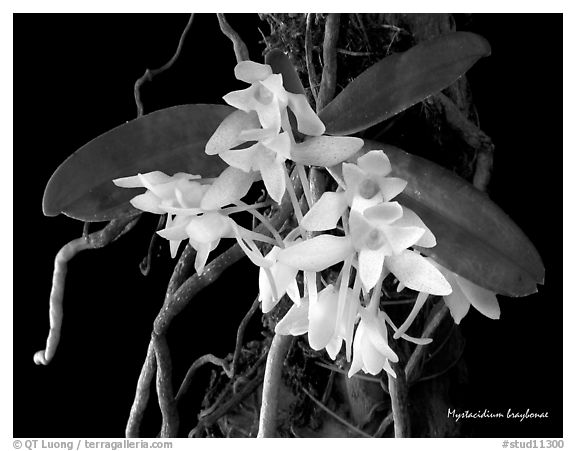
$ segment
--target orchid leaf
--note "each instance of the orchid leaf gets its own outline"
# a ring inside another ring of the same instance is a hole
[[[227,165],[219,158],[205,154],[205,145],[220,123],[234,110],[230,107],[221,105],[181,105],[153,112],[119,126],[99,136],[83,146],[62,163],[53,174],[46,187],[43,200],[44,215],[53,216],[62,213],[73,218],[89,222],[106,221],[134,212],[129,200],[144,191],[121,189],[112,184],[112,179],[153,171],[161,171],[170,175],[177,172],[185,172],[205,177],[216,177]]]
[[[490,46],[483,37],[469,32],[456,32],[446,34],[419,44],[404,52],[391,55],[383,59],[366,70],[355,79],[318,114],[326,126],[326,133],[334,135],[349,135],[365,129],[389,118],[449,86],[465,73],[478,59],[490,55]]]
[[[305,90],[301,82],[294,66],[287,55],[278,49],[275,49],[266,54],[265,59],[265,63],[270,65],[274,73],[278,74],[282,74],[283,84],[284,88],[288,91],[295,94],[305,94]]]
[[[350,137],[317,136],[319,137],[313,137],[301,143],[295,145],[292,150],[291,160],[304,165],[328,167],[342,162],[353,156],[363,145],[363,140],[359,138]]]
[[[457,175],[428,160],[405,152],[392,146],[372,141],[366,141],[363,149],[355,155],[354,160],[371,150],[383,150],[392,164],[392,176],[404,179],[409,183],[404,191],[394,199],[416,212],[436,237],[437,245],[429,249],[415,246],[423,254],[429,256],[448,269],[478,285],[499,294],[516,297],[528,295],[537,291],[537,285],[544,282],[544,266],[536,249],[519,227],[485,194]],[[340,165],[328,169],[338,180],[342,181]]]

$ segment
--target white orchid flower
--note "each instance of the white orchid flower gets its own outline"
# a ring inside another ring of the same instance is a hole
[[[201,184],[198,176],[182,173],[169,176],[159,171],[113,180],[117,186],[129,188],[143,187],[148,188],[146,192],[133,198],[131,202],[136,208],[157,214],[168,214],[165,228],[156,233],[170,241],[170,255],[174,258],[182,241],[188,239],[191,246],[197,251],[195,263],[195,268],[198,274],[202,274],[211,250],[215,249],[222,238],[235,238],[253,261],[262,257],[254,244],[254,240],[275,243],[275,241],[265,236],[238,226],[228,215],[233,212],[254,208],[256,206],[238,206],[227,209],[222,209],[227,205],[238,203],[251,187],[255,174],[247,174],[237,168],[228,167],[216,179],[204,180],[207,184]]]
[[[270,252],[264,257],[273,264],[268,268],[264,267],[260,267],[259,278],[259,299],[262,305],[262,313],[269,313],[286,293],[296,305],[300,305],[300,294],[296,279],[298,269],[289,266],[277,261],[277,256],[281,248],[275,245]]]
[[[357,164],[343,163],[342,168],[343,179],[346,185],[345,195],[351,208],[361,213],[367,208],[374,206],[382,202],[388,202],[402,192],[408,183],[404,179],[387,176],[391,173],[391,165],[389,159],[382,150],[373,150],[358,158]]]
[[[249,88],[227,94],[224,99],[228,104],[245,112],[256,112],[260,123],[264,129],[268,129],[277,134],[282,126],[286,132],[289,126],[286,108],[290,109],[296,118],[298,129],[301,133],[311,136],[321,136],[325,130],[324,124],[320,120],[310,106],[304,94],[295,94],[285,90],[281,74],[273,74],[272,69],[269,65],[262,64],[250,61],[242,61],[234,68],[236,79],[252,84]]]
[[[311,231],[324,231],[334,229],[348,207],[355,211],[361,213],[366,209],[391,200],[404,190],[407,184],[405,180],[388,176],[391,170],[390,161],[382,150],[373,150],[358,158],[356,164],[348,163],[342,163],[343,180],[345,184],[345,191],[329,192],[324,193],[305,216],[301,224],[304,229]]]
[[[183,173],[176,173],[172,177],[160,171],[155,171],[117,179],[112,181],[117,186],[125,188],[147,188],[146,192],[134,197],[130,202],[136,209],[156,214],[163,214],[168,213],[165,230],[176,227],[180,229],[186,227],[191,216],[201,212],[200,205],[201,200],[211,185],[199,183],[200,176]],[[185,235],[172,238],[170,242],[170,249],[171,255],[174,259],[181,241],[189,237]]]
[[[288,133],[284,132],[265,139],[246,149],[234,150],[227,150],[220,153],[220,157],[231,166],[240,169],[246,173],[256,171],[260,173],[270,197],[278,203],[280,203],[284,194],[286,187],[285,168],[284,163],[290,156],[291,141]]]
[[[322,136],[325,130],[324,125],[312,109],[303,94],[290,93],[283,88],[282,74],[273,74],[270,66],[249,61],[242,61],[235,67],[235,74],[238,79],[252,84],[249,88],[241,91],[235,91],[224,96],[224,101],[239,109],[225,118],[207,142],[205,151],[209,155],[218,155],[231,166],[246,172],[260,174],[271,198],[280,203],[286,188],[287,178],[285,160],[290,159],[301,165],[331,166],[340,163],[355,154],[363,145],[363,140],[352,137],[342,137]],[[288,114],[289,108],[296,119],[298,130],[311,138],[299,143],[295,142]],[[300,174],[305,173],[300,165]]]
[[[371,290],[376,284],[383,270],[385,257],[397,255],[418,242],[425,233],[425,229],[415,226],[408,226],[396,225],[395,222],[403,216],[403,208],[396,202],[383,202],[366,209],[363,214],[352,209],[349,222],[350,230],[350,236],[358,255],[360,277],[366,291]]]
[[[184,173],[176,173],[172,177],[160,171],[153,171],[144,174],[114,179],[113,182],[116,186],[124,188],[147,188],[146,192],[131,199],[130,203],[137,209],[157,214],[165,214],[164,206],[174,206],[181,202],[186,203],[187,207],[194,207],[199,206],[198,200],[202,197],[203,193],[207,187],[199,183],[200,176]]]
[[[397,377],[389,362],[398,362],[398,356],[390,347],[388,343],[387,331],[385,318],[383,312],[378,310],[374,312],[369,309],[362,308],[360,314],[361,318],[355,333],[353,347],[353,359],[348,374],[349,378],[362,369],[365,373],[376,375],[383,369],[392,376]]]

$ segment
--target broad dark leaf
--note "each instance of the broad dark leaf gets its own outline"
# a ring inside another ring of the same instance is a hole
[[[295,94],[305,94],[305,91],[294,66],[287,55],[278,49],[275,49],[266,54],[265,59],[265,63],[270,65],[274,73],[278,74],[282,74],[283,84],[286,90]]]
[[[387,119],[449,86],[465,73],[478,59],[490,54],[490,46],[483,37],[469,32],[455,32],[443,35],[415,46],[405,52],[394,54],[383,59],[362,73],[355,79],[334,99],[320,112],[319,116],[326,126],[326,133],[336,135],[349,135],[365,129]]]
[[[44,215],[53,216],[62,213],[76,219],[93,222],[110,220],[131,213],[134,209],[127,201],[145,190],[117,188],[111,179],[159,170],[171,175],[176,172],[187,172],[205,177],[215,177],[227,166],[219,157],[206,155],[204,149],[206,142],[223,119],[232,112],[233,108],[222,105],[181,105],[157,111],[119,126],[101,135],[83,146],[62,163],[53,174],[46,187],[43,200]]]
[[[395,200],[416,212],[435,235],[438,243],[433,249],[418,249],[454,272],[479,285],[497,293],[515,297],[528,295],[537,291],[537,285],[544,282],[544,267],[536,249],[519,227],[485,194],[460,177],[434,163],[391,146],[367,140],[364,147],[354,158],[355,159],[370,150],[383,150],[390,159],[393,170],[392,175],[409,181],[406,189]],[[341,167],[330,168],[336,177],[341,177]]]

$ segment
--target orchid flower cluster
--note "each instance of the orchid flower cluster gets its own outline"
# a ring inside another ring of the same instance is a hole
[[[223,97],[226,102],[237,109],[223,121],[207,143],[206,154],[218,156],[229,165],[216,179],[205,179],[198,175],[179,173],[170,176],[158,171],[113,180],[117,186],[128,188],[144,187],[147,191],[130,200],[133,206],[143,211],[167,215],[166,227],[157,233],[169,242],[173,258],[184,239],[197,251],[195,265],[197,273],[202,273],[210,254],[224,238],[235,239],[252,262],[260,267],[259,296],[263,313],[269,313],[286,294],[294,304],[275,328],[276,334],[307,335],[310,348],[324,350],[335,360],[344,343],[346,359],[350,362],[349,377],[359,371],[376,374],[383,370],[396,377],[391,364],[399,360],[389,341],[387,327],[394,331],[393,338],[424,345],[432,339],[411,337],[407,332],[429,295],[443,296],[457,324],[472,305],[489,318],[499,318],[499,306],[494,294],[453,273],[413,248],[434,248],[437,239],[416,213],[394,200],[406,187],[407,181],[391,176],[392,165],[383,151],[373,150],[357,158],[356,163],[345,162],[362,148],[364,142],[360,138],[324,136],[325,127],[302,94],[291,93],[284,88],[281,74],[274,74],[270,66],[245,60],[235,67],[236,78],[251,85],[246,89],[232,92]],[[398,328],[381,307],[380,298],[383,281],[390,273],[398,280],[398,291],[408,288],[418,292],[412,311]],[[304,165],[330,167],[342,163],[342,177],[335,192],[326,192],[314,203]],[[290,199],[299,225],[283,237],[259,210],[281,202],[286,194]],[[268,229],[272,237],[242,227],[230,216],[241,211],[249,211]],[[286,168],[288,160],[293,161],[303,185],[308,211],[304,216]],[[255,182],[261,179],[272,201],[248,205],[241,200]],[[337,265],[340,269],[335,283],[325,283],[321,272]],[[290,120],[290,112],[303,139],[296,141]],[[264,256],[255,242],[272,244],[272,249]],[[303,275],[303,294],[296,280],[300,271]]]

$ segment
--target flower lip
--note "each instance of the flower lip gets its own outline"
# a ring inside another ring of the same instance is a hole
[[[367,248],[373,250],[377,250],[381,248],[386,242],[386,238],[384,234],[380,229],[374,228],[368,234],[364,243]]]
[[[378,183],[373,180],[369,178],[365,178],[367,179],[362,180],[358,187],[358,194],[365,199],[372,199],[380,190]]]
[[[274,98],[274,95],[267,87],[260,83],[259,89],[257,89],[255,95],[255,99],[259,102],[264,105],[268,105]]]

